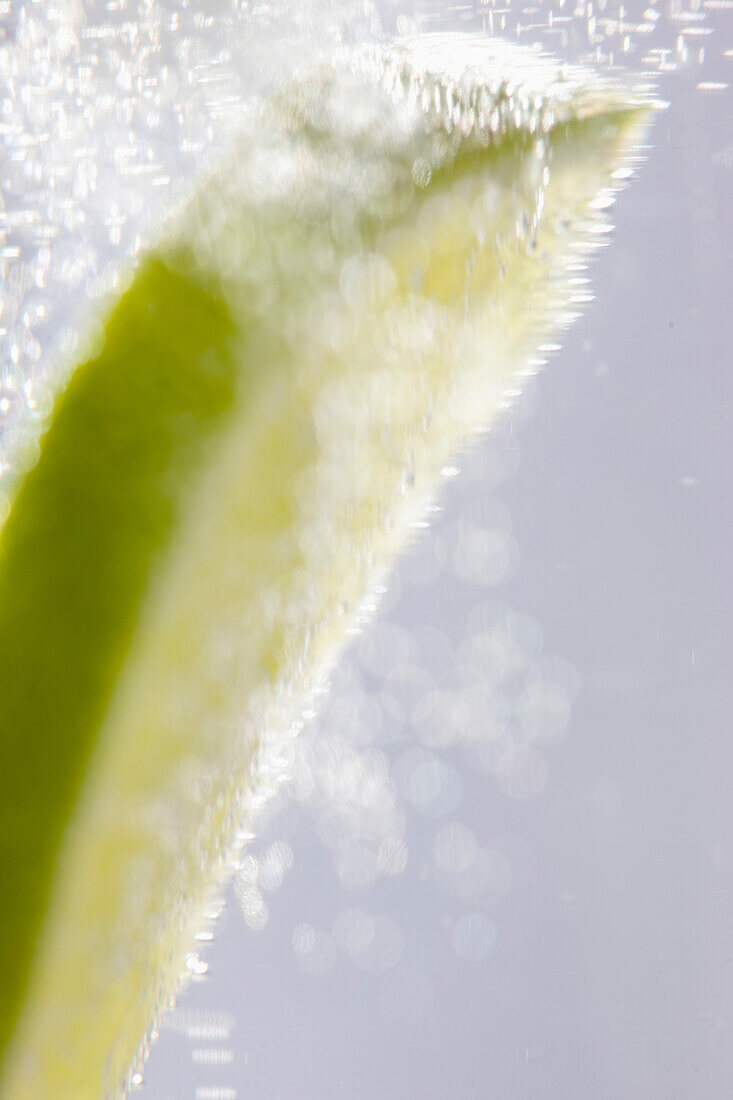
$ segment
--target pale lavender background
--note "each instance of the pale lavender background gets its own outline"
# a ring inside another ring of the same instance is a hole
[[[459,815],[481,837],[511,834],[518,854],[513,890],[489,912],[497,931],[497,946],[487,960],[464,961],[450,951],[450,926],[465,907],[420,880],[421,862],[439,822],[413,813],[406,826],[411,857],[404,875],[382,881],[356,900],[340,885],[310,823],[295,816],[289,825],[297,862],[270,903],[270,922],[262,932],[246,929],[232,894],[220,936],[207,953],[211,976],[181,999],[185,1011],[232,1012],[235,1026],[227,1043],[201,1041],[165,1027],[148,1064],[145,1099],[238,1097],[256,1100],[401,1100],[405,1097],[517,1100],[715,1100],[733,1094],[733,815],[731,807],[731,475],[733,455],[730,331],[733,137],[731,92],[696,90],[695,71],[676,73],[661,85],[672,106],[655,124],[648,163],[616,207],[614,240],[593,266],[594,302],[530,392],[485,445],[486,455],[520,453],[519,469],[499,488],[478,478],[452,482],[428,543],[469,506],[500,500],[510,515],[520,559],[512,577],[489,593],[540,623],[547,650],[573,662],[582,682],[567,739],[549,752],[549,779],[541,794],[529,800],[507,798],[487,776],[458,765],[465,789]],[[356,970],[342,958],[322,977],[301,972],[295,962],[291,933],[302,922],[329,929],[338,910],[353,903],[387,915],[401,926],[406,945],[400,966],[380,977]],[[444,572],[433,585],[405,586],[390,618],[410,628],[428,623],[459,644],[472,602],[486,597]],[[393,1015],[396,975],[418,968],[427,993],[408,999],[413,1021]],[[704,79],[724,82],[733,68],[720,45]],[[233,1051],[229,1065],[198,1065],[201,1049]],[[733,39],[731,13],[708,12],[708,26]]]

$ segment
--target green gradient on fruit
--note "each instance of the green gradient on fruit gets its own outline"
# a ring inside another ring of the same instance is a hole
[[[19,1006],[48,893],[61,832],[70,815],[98,729],[134,629],[138,607],[176,523],[182,487],[205,456],[207,441],[233,409],[237,367],[232,358],[232,323],[225,303],[153,259],[143,265],[106,324],[104,347],[96,358],[79,366],[57,404],[36,465],[23,482],[0,539],[0,698],[2,702],[2,734],[0,738],[0,864],[3,870],[2,935],[0,939],[0,1035],[4,1043]]]

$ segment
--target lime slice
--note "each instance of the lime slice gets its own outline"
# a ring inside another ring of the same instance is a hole
[[[4,881],[1,946],[0,1027],[7,1048],[2,1096],[82,1099],[122,1095],[143,1059],[150,1029],[188,974],[202,968],[194,945],[218,889],[231,871],[257,808],[280,781],[289,743],[380,577],[434,492],[446,460],[510,398],[539,344],[574,312],[583,257],[607,228],[599,198],[639,134],[646,110],[617,90],[519,49],[452,35],[366,51],[304,76],[272,101],[253,107],[228,159],[201,180],[111,304],[95,347],[58,396],[35,463],[17,487],[0,542],[0,843]]]

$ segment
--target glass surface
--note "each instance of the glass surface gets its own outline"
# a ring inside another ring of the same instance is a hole
[[[613,236],[591,265],[593,299],[546,366],[484,441],[458,460],[434,514],[392,576],[377,614],[343,657],[319,716],[303,733],[283,796],[258,822],[240,874],[228,891],[213,943],[201,945],[202,974],[159,1028],[140,1093],[148,1100],[274,1100],[440,1098],[523,1100],[689,1100],[733,1091],[733,856],[730,715],[732,389],[730,352],[733,16],[731,0],[662,3],[408,4],[387,7],[212,5],[205,15],[186,4],[120,3],[61,6],[56,24],[32,3],[0,3],[0,62],[19,90],[3,103],[2,260],[3,461],[9,463],[48,383],[47,351],[69,345],[81,295],[103,293],[120,261],[133,254],[174,190],[218,144],[246,98],[310,51],[393,31],[463,29],[541,43],[555,54],[656,83],[669,108],[656,116],[643,166],[616,203]],[[33,176],[34,159],[59,163],[56,206]],[[67,127],[42,137],[55,77]],[[129,74],[129,118],[103,103],[99,88],[124,86]]]

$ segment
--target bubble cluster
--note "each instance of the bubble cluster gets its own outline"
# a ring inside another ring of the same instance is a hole
[[[343,661],[321,719],[281,753],[292,778],[278,805],[236,862],[236,893],[249,928],[262,931],[293,861],[299,858],[297,829],[282,826],[291,809],[323,843],[340,888],[355,898],[324,929],[303,921],[292,930],[292,951],[303,974],[319,978],[344,958],[361,973],[381,980],[381,1008],[390,1019],[418,1020],[428,1011],[434,994],[431,974],[408,960],[409,937],[395,919],[366,909],[369,888],[396,876],[412,876],[416,889],[435,890],[456,907],[445,944],[465,962],[485,962],[500,941],[501,902],[531,870],[532,857],[515,838],[481,836],[466,805],[467,786],[480,776],[497,800],[537,797],[548,780],[552,749],[568,732],[579,681],[571,664],[545,653],[538,623],[485,596],[518,568],[519,552],[506,511],[494,500],[431,515],[432,526],[381,601],[382,614]],[[338,19],[329,4],[299,16],[298,5],[282,5],[279,11],[219,0],[203,13],[188,4],[121,1],[44,7],[22,2],[0,6],[0,74],[9,93],[0,98],[3,151],[0,209],[0,475],[7,474],[33,441],[48,409],[48,392],[66,354],[92,354],[100,332],[76,322],[117,283],[120,265],[135,257],[179,181],[189,179],[218,148],[220,134],[236,123],[253,92],[304,58],[302,50],[277,51],[272,42],[303,43],[302,20],[313,19],[308,50],[377,33],[378,19],[368,5],[345,6]],[[529,11],[488,4],[461,9],[462,24],[547,46],[615,71],[696,72],[700,93],[717,95],[727,83],[704,79],[710,46],[709,4],[650,5],[633,17],[618,5],[541,0]],[[403,626],[405,601],[445,582],[468,594],[476,607],[467,620],[447,628],[436,604],[430,625]],[[362,261],[345,265],[338,289],[347,305],[377,300],[389,290],[390,271]],[[504,450],[483,444],[462,465],[481,467],[472,484],[499,484],[516,462],[516,447],[505,441]],[[457,9],[443,7],[420,18],[426,29],[455,19]],[[581,242],[574,305],[588,300]],[[432,166],[424,159],[412,165],[415,185],[427,184]],[[187,960],[192,978],[205,974],[206,961],[197,950]],[[195,1095],[223,1100],[235,1090],[205,1086]],[[549,344],[525,370],[529,376],[556,347]],[[518,391],[508,390],[503,402],[515,403]],[[405,491],[415,478],[407,466]]]
[[[167,224],[157,249],[165,262],[220,276],[234,315],[250,319],[236,331],[250,367],[253,345],[269,364],[193,488],[165,571],[130,655],[130,668],[105,717],[103,777],[90,792],[91,815],[105,826],[79,832],[79,846],[114,847],[124,826],[136,834],[130,861],[114,881],[121,894],[109,940],[132,934],[138,943],[159,934],[160,869],[173,875],[170,927],[211,938],[200,912],[210,880],[231,877],[248,928],[262,933],[297,843],[287,828],[251,846],[249,828],[268,800],[282,788],[325,848],[341,890],[361,895],[381,881],[409,874],[465,904],[491,904],[503,889],[493,850],[483,836],[455,867],[437,846],[435,874],[407,824],[408,803],[437,817],[457,817],[466,783],[458,765],[477,765],[496,776],[497,792],[526,797],[539,791],[546,775],[536,730],[515,714],[517,690],[541,675],[524,621],[500,605],[477,605],[477,594],[506,578],[517,560],[508,517],[496,501],[443,518],[440,568],[432,580],[464,586],[474,611],[450,632],[428,621],[410,632],[384,618],[386,644],[355,649],[345,665],[349,687],[334,690],[318,725],[311,725],[322,681],[344,636],[358,638],[378,603],[374,583],[407,534],[424,537],[424,512],[444,464],[467,433],[513,403],[522,389],[514,373],[542,332],[568,322],[565,265],[572,242],[592,244],[608,223],[604,213],[586,206],[626,148],[625,128],[607,124],[607,112],[626,109],[626,94],[532,53],[459,35],[349,53],[342,64],[291,85],[287,101],[273,97],[253,105],[245,133]],[[303,973],[319,977],[335,965],[333,934],[305,920],[293,947]],[[400,939],[378,914],[373,924],[373,949],[358,968],[369,974],[394,965]],[[590,115],[587,139],[548,169],[563,120]],[[451,182],[424,197],[415,190],[415,156]],[[490,182],[475,170],[477,156],[502,139]],[[208,962],[196,949],[185,956],[185,973],[194,981],[205,975]],[[599,150],[589,181],[572,160],[588,148]],[[166,778],[139,765],[153,744]],[[101,333],[90,330],[77,355],[94,354]],[[352,117],[343,119],[343,102],[359,104]],[[394,749],[402,758],[402,774],[393,776]],[[403,754],[410,744],[424,751],[419,760]],[[137,780],[109,798],[131,771]],[[533,708],[541,711],[546,694],[535,691]],[[270,527],[270,509],[289,518]],[[206,577],[206,599],[191,598]],[[182,973],[171,952],[171,982]],[[455,270],[445,287],[445,255]],[[170,996],[157,982],[158,1004]],[[248,259],[233,257],[233,239]]]
[[[212,0],[204,14],[194,5],[168,0],[95,0],[39,5],[31,0],[0,4],[0,137],[3,153],[0,172],[0,480],[28,457],[49,406],[49,397],[69,357],[91,351],[95,335],[88,317],[120,280],[120,267],[132,261],[158,224],[171,199],[225,143],[253,94],[277,82],[299,65],[349,38],[366,35],[371,21],[358,4],[311,6],[306,29],[300,4],[257,5],[255,11],[240,0]]]
[[[726,0],[681,0],[667,5],[655,0],[628,0],[624,4],[611,0],[582,0],[572,5],[565,0],[538,0],[530,5],[508,5],[502,0],[487,0],[479,5],[467,6],[427,4],[421,22],[424,28],[454,25],[457,16],[469,27],[531,44],[537,42],[572,61],[585,62],[619,72],[639,71],[659,76],[690,73],[695,77],[698,90],[705,92],[725,91],[728,81],[705,78],[711,60],[728,54],[713,36],[712,18],[729,10]]]
[[[488,593],[485,577],[464,574],[445,548],[468,521],[488,532],[495,527],[511,538],[511,520],[494,495],[518,465],[517,445],[508,422],[462,457],[463,475],[433,510],[431,526],[392,576],[376,618],[353,643],[336,670],[316,721],[307,724],[294,744],[289,778],[246,857],[236,888],[248,925],[256,927],[251,918],[253,866],[260,867],[273,847],[287,842],[289,857],[306,871],[319,844],[330,854],[335,889],[352,894],[355,902],[333,912],[331,927],[300,924],[293,930],[292,951],[301,972],[321,978],[342,958],[368,979],[380,978],[380,1006],[389,1019],[418,1020],[431,1002],[432,979],[422,964],[415,968],[410,937],[399,911],[374,910],[375,884],[399,875],[414,893],[433,892],[432,908],[441,896],[452,908],[443,936],[445,949],[469,965],[487,962],[500,941],[502,903],[535,874],[532,849],[516,835],[486,835],[465,793],[479,780],[492,800],[524,800],[540,795],[548,780],[553,749],[568,733],[581,680],[568,660],[547,653],[540,624]],[[441,598],[445,592],[462,593],[463,615],[441,615]],[[436,558],[441,566],[414,576],[414,561]],[[422,621],[409,628],[405,619],[419,604]],[[272,841],[285,830],[289,841]]]
[[[54,385],[69,355],[83,353],[95,338],[87,318],[96,303],[118,284],[120,267],[136,256],[174,194],[222,145],[223,135],[238,123],[253,94],[273,84],[306,60],[384,33],[461,27],[543,46],[563,56],[615,72],[664,74],[695,71],[700,93],[718,94],[729,86],[716,70],[708,78],[710,56],[728,57],[711,33],[710,15],[725,13],[725,4],[690,0],[663,7],[658,1],[621,5],[602,0],[585,0],[571,8],[564,0],[541,0],[527,9],[493,1],[474,5],[426,4],[411,18],[394,5],[311,3],[307,15],[298,3],[247,5],[238,0],[214,0],[204,15],[194,6],[169,0],[69,3],[40,7],[30,0],[0,6],[0,77],[7,92],[0,100],[3,159],[0,177],[0,409],[0,478],[9,474],[34,443]],[[465,569],[491,576],[512,548],[483,543],[465,532],[458,558]]]

